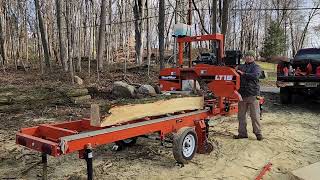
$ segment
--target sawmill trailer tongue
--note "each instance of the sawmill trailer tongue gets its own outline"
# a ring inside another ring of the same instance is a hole
[[[240,77],[232,67],[225,66],[221,66],[222,58],[224,57],[223,44],[223,35],[219,34],[189,37],[181,37],[177,38],[179,46],[179,65],[175,68],[168,68],[161,70],[159,83],[162,91],[181,91],[182,82],[185,80],[203,81],[207,86],[209,92],[214,95],[205,100],[205,107],[201,110],[178,112],[169,116],[165,115],[154,117],[148,117],[113,126],[103,127],[95,127],[90,125],[90,120],[86,119],[64,122],[56,124],[43,124],[38,126],[27,128],[22,128],[16,135],[16,143],[42,153],[43,168],[44,178],[46,178],[47,164],[47,154],[55,157],[75,152],[79,152],[79,157],[86,160],[87,164],[87,170],[88,180],[93,178],[92,152],[94,148],[98,146],[115,142],[126,145],[134,143],[137,137],[157,132],[163,142],[167,134],[173,133],[173,154],[176,161],[180,163],[186,163],[193,158],[196,152],[201,153],[209,153],[213,150],[213,146],[208,141],[208,122],[211,117],[229,115],[237,113],[238,109],[237,104],[241,97],[237,91],[240,86]],[[221,65],[207,64],[193,64],[190,59],[188,67],[183,67],[183,47],[185,42],[210,41],[215,41],[217,48],[217,62]],[[233,62],[237,62],[236,57]]]

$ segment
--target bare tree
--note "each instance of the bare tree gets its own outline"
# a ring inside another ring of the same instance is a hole
[[[101,71],[103,70],[103,66],[104,62],[103,58],[103,54],[105,47],[104,48],[105,43],[106,21],[106,0],[102,0],[101,8],[100,21],[99,35],[98,48],[97,62],[98,64],[98,70]]]
[[[222,22],[221,33],[225,35],[225,39],[227,36],[226,36],[228,25],[228,18],[229,4],[229,0],[223,0],[223,4],[222,17]]]
[[[83,68],[92,78],[92,62],[96,60],[98,79],[102,70],[109,68],[109,63],[122,62],[125,68],[131,63],[142,64],[145,53],[150,68],[152,64],[150,57],[152,48],[159,49],[160,68],[164,67],[164,62],[165,51],[172,51],[177,50],[175,40],[171,36],[173,23],[188,23],[188,19],[194,19],[191,25],[196,34],[215,33],[224,33],[226,38],[225,43],[226,48],[233,48],[243,50],[254,49],[260,53],[263,46],[263,40],[266,36],[266,32],[272,21],[278,21],[280,27],[288,31],[286,33],[287,50],[294,54],[299,48],[309,46],[308,38],[314,25],[311,20],[317,18],[318,9],[303,10],[299,9],[302,1],[296,0],[194,0],[161,1],[151,0],[82,0],[78,1],[72,0],[56,0],[52,1],[38,0],[6,0],[0,2],[1,13],[0,44],[0,61],[7,67],[18,67],[25,64],[29,64],[33,67],[43,70],[43,66],[54,68],[62,64],[63,70],[75,73],[73,69],[79,71]],[[197,43],[198,48],[210,48],[207,43]],[[314,7],[318,7],[319,0],[314,0]],[[84,60],[88,60],[85,66],[81,67],[81,63],[86,63]],[[36,6],[35,10],[30,6]],[[69,8],[67,13],[66,4]],[[143,52],[146,47],[146,53]]]
[[[2,28],[2,17],[0,17],[0,51],[2,59],[2,64],[4,68],[4,65],[6,61],[6,57],[4,47],[3,31]]]
[[[165,17],[165,0],[159,0],[159,21],[158,25],[159,35],[159,53],[160,69],[163,69],[164,67],[164,35]]]
[[[46,67],[50,68],[50,59],[48,45],[46,38],[46,32],[44,26],[42,17],[40,9],[39,0],[34,0],[36,10],[37,14],[39,27],[40,31],[42,44],[44,52],[45,60]]]
[[[67,30],[68,48],[68,53],[69,69],[72,82],[73,85],[74,83],[74,76],[73,59],[73,44],[74,42],[72,34],[72,23],[70,22],[71,18],[71,14],[72,14],[70,6],[71,3],[72,5],[72,2],[68,1],[66,3],[66,22]]]
[[[66,58],[65,57],[65,47],[63,39],[62,29],[61,18],[61,0],[55,0],[56,4],[56,9],[57,13],[56,14],[58,30],[59,45],[60,53],[60,60],[62,64],[65,71],[68,71],[68,63]]]
[[[146,27],[147,37],[146,35],[147,39],[147,53],[148,69],[148,76],[150,76],[150,71],[151,55],[151,43],[150,28],[150,23],[149,12],[149,8],[150,0],[146,0]]]
[[[202,27],[202,30],[206,32],[205,33],[209,34],[209,32],[207,31],[203,21],[203,19],[199,10],[197,7],[197,6],[194,0],[192,0],[193,5],[197,13],[200,20],[200,23]]]
[[[309,28],[310,23],[313,18],[316,15],[317,11],[317,7],[318,9],[320,5],[320,1],[319,1],[315,3],[315,9],[312,9],[309,14],[307,20],[307,22],[303,30],[301,37],[299,41],[299,49],[303,47],[304,45],[305,40],[307,32]]]
[[[144,31],[143,29],[144,19],[143,21],[144,15],[144,10],[145,0],[134,0],[134,5],[133,9],[135,20],[135,41],[136,58],[136,62],[140,65],[142,64],[143,54],[143,35]]]

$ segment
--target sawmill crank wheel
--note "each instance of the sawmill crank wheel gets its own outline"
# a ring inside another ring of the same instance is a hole
[[[183,164],[187,164],[189,160],[191,160],[194,156],[197,150],[197,135],[194,129],[190,127],[184,127],[186,128],[182,128],[174,135],[173,142],[173,153],[175,160],[179,163]]]

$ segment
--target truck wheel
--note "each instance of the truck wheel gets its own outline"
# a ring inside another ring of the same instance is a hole
[[[291,94],[288,88],[282,87],[284,88],[280,88],[280,102],[283,104],[289,104],[291,101]]]
[[[194,156],[197,150],[197,135],[194,129],[190,127],[184,127],[186,128],[182,128],[174,135],[173,142],[173,155],[175,159],[178,163],[185,164],[187,164]]]

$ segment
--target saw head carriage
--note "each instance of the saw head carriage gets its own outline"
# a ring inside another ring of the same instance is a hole
[[[163,69],[160,71],[159,80],[161,91],[184,91],[184,82],[193,82],[194,93],[199,87],[207,92],[204,93],[212,93],[215,99],[218,99],[222,104],[227,101],[238,101],[242,99],[238,91],[240,87],[240,77],[234,67],[240,63],[241,54],[236,51],[227,51],[226,57],[224,50],[224,36],[221,34],[211,34],[213,35],[208,35],[185,37],[178,37],[177,42],[179,47],[178,56],[178,61],[176,67]],[[194,61],[189,57],[188,63],[184,62],[183,53],[185,43],[199,42],[200,41],[210,41],[212,44],[212,51],[209,55],[216,58],[215,60],[211,60],[202,61],[200,60]]]

